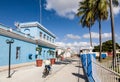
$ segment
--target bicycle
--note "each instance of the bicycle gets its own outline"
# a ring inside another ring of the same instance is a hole
[[[47,66],[45,66],[45,69],[44,69],[42,77],[44,78],[50,74],[51,73],[51,69]]]

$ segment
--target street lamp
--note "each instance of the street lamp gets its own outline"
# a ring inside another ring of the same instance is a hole
[[[11,60],[11,44],[15,42],[14,41],[12,38],[11,40],[7,39],[6,42],[8,45],[9,43],[9,61],[8,74],[8,78],[12,77],[10,76],[10,72]]]

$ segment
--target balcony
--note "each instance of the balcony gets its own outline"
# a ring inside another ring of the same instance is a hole
[[[39,45],[50,47],[55,48],[57,47],[57,44],[56,46],[54,42],[49,42],[51,41],[41,38],[37,38],[37,37],[33,40],[36,40],[36,43]]]

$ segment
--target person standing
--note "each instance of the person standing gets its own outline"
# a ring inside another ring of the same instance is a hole
[[[58,57],[58,51],[56,51],[56,56],[58,62],[59,55]]]

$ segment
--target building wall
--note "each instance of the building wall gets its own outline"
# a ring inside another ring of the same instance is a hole
[[[56,39],[44,31],[37,27],[26,27],[28,28],[24,27],[26,28],[21,28],[21,31],[26,34],[28,34],[28,30],[29,28],[29,32],[31,36],[33,36],[38,39],[42,39],[44,40],[44,33],[46,36],[45,40],[47,40],[47,35],[49,37],[48,41],[53,43],[54,43],[55,40]],[[40,32],[42,32],[42,38],[40,36]],[[51,41],[50,40],[51,37]]]
[[[35,37],[39,35],[37,35],[38,33],[37,32],[37,28],[35,27],[30,27],[26,28],[19,28],[22,30],[20,31],[26,34],[28,34],[29,32],[30,35]]]
[[[53,58],[55,58],[55,54],[54,52],[54,56],[49,53],[48,54],[48,50],[52,50],[55,51],[55,48],[51,48],[43,46],[38,45],[41,47],[42,47],[42,52],[40,53],[42,53],[40,57],[41,59],[45,59],[50,58],[48,59]]]
[[[11,63],[13,64],[17,64],[27,62],[31,62],[37,60],[35,58],[36,50],[35,52],[36,44],[31,43],[20,40],[14,39],[14,42],[11,47]],[[8,63],[9,49],[9,44],[6,43],[7,38],[8,39],[12,39],[11,38],[4,36],[0,36],[0,66],[7,65]],[[16,47],[20,47],[20,51],[18,55],[18,57],[16,60],[16,55],[17,57],[16,52],[17,54],[16,50],[17,52]],[[29,55],[32,55],[32,59],[29,58]]]
[[[43,59],[43,60],[49,58],[55,58],[55,54],[54,57],[52,54],[51,56],[49,52],[48,54],[48,50],[50,50],[55,51],[55,47],[54,48],[53,46],[56,46],[50,43],[54,43],[52,42],[41,41],[43,42],[42,44],[41,42],[37,43],[34,37],[38,37],[39,40],[40,38],[40,31],[44,34],[42,35],[46,34],[46,40],[48,35],[50,37],[53,39],[54,38],[55,40],[55,37],[54,37],[50,34],[44,31],[37,27],[28,27],[22,28],[18,31],[14,30],[10,31],[10,28],[2,25],[0,23],[0,28],[3,28],[1,29],[0,30],[0,66],[4,66],[8,65],[9,57],[9,44],[6,43],[7,38],[8,39],[11,40],[12,37],[16,37],[12,39],[14,39],[14,42],[11,47],[11,64],[18,64],[22,63],[33,62],[38,58]],[[42,47],[42,51],[40,56],[37,56],[36,46],[37,47],[39,47],[37,46]],[[28,35],[27,37],[25,34],[28,34],[30,33],[30,36]],[[32,38],[29,39],[29,38],[31,35]],[[48,45],[53,45],[51,49],[51,46]],[[5,32],[4,32],[1,30],[5,30]],[[15,36],[12,35],[16,34],[15,35]],[[45,43],[44,45],[43,43]],[[48,46],[50,47],[47,47]]]
[[[36,50],[36,44],[31,43],[24,41],[16,39],[14,39],[14,42],[11,46],[11,64],[17,64],[29,62],[32,62],[36,60],[36,53],[37,55],[35,48]],[[5,36],[1,36],[0,34],[0,66],[3,66],[8,65],[9,51],[9,44],[6,43],[6,42],[7,39],[11,40],[11,38]],[[45,60],[43,59],[51,58],[55,58],[55,56],[51,55],[47,52],[49,49],[54,51],[56,49],[47,47],[43,46],[40,46],[40,45],[38,46],[42,47],[42,51],[40,56],[38,56],[38,60],[39,58]],[[19,47],[20,47],[20,51],[18,55],[18,58],[16,59],[17,54],[16,56],[17,51],[16,48]]]

